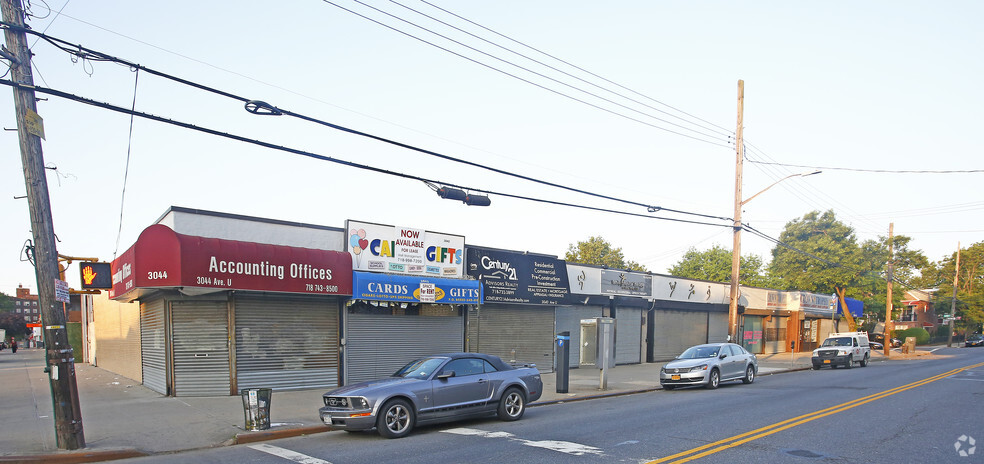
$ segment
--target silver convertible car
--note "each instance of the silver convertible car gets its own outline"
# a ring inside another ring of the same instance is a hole
[[[660,384],[666,390],[671,390],[679,386],[702,385],[709,389],[717,388],[722,381],[739,380],[748,385],[754,381],[758,369],[756,356],[739,345],[730,343],[714,343],[694,346],[687,349],[679,356],[660,369]]]
[[[399,438],[407,435],[417,425],[455,420],[495,414],[504,421],[516,421],[524,415],[526,404],[540,398],[543,387],[539,372],[534,365],[512,366],[495,356],[476,353],[454,353],[429,356],[412,361],[388,378],[349,385],[323,394],[324,407],[319,410],[322,421],[333,428],[349,431],[368,430],[375,427],[380,435],[389,438]]]

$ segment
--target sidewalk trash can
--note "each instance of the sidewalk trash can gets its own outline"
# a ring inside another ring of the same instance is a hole
[[[903,346],[903,352],[907,354],[915,352],[916,337],[906,337],[906,340]]]
[[[272,389],[260,388],[256,389],[243,389],[241,392],[243,402],[245,419],[245,429],[248,431],[256,431],[269,429],[271,424],[270,419],[270,407],[272,396]]]

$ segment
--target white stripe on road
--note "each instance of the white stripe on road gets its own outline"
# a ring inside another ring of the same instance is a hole
[[[249,448],[276,456],[302,464],[331,464],[330,462],[302,454],[286,449],[266,444],[256,444],[252,445],[248,445]]]
[[[589,454],[603,456],[603,452],[601,449],[576,443],[564,441],[547,440],[537,441],[517,438],[512,434],[505,432],[489,432],[477,429],[463,428],[455,428],[442,431],[445,432],[459,435],[476,436],[487,438],[505,438],[522,443],[523,445],[547,449],[560,452],[571,455],[578,456]]]

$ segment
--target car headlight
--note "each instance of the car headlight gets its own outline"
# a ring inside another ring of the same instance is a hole
[[[850,354],[850,350],[838,350],[838,355],[843,356]]]
[[[704,365],[696,366],[691,368],[690,371],[691,372],[697,372],[707,370],[708,367],[705,363]]]
[[[360,408],[365,409],[369,409],[369,403],[367,399],[363,397],[359,397],[361,398],[355,398],[354,401],[354,405]]]
[[[660,368],[660,372],[663,373],[665,373],[666,369],[665,371],[665,366],[661,366]]]

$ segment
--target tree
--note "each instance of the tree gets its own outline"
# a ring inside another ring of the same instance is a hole
[[[857,288],[863,281],[862,272],[869,270],[861,267],[862,255],[853,228],[837,220],[833,211],[826,212],[813,211],[796,220],[787,223],[779,238],[782,243],[776,246],[772,251],[773,258],[769,266],[769,274],[772,280],[772,285],[782,290],[795,290],[834,295],[836,287]]]
[[[6,329],[7,336],[25,335],[29,333],[24,316],[21,314],[6,312],[4,313],[0,313],[0,329]]]
[[[681,277],[719,282],[731,282],[732,251],[715,244],[713,247],[704,251],[700,251],[692,247],[686,252],[682,259],[668,270],[670,274]],[[762,258],[756,255],[747,255],[740,257],[739,283],[748,286],[766,286],[767,279],[763,274],[763,263]]]
[[[879,236],[877,240],[867,240],[860,245],[861,260],[857,265],[862,272],[854,288],[848,288],[850,296],[862,300],[868,309],[882,319],[885,311],[875,308],[885,308],[887,295],[887,265],[889,258],[888,236]],[[921,250],[913,250],[909,248],[912,238],[902,235],[895,235],[892,240],[893,281],[900,285],[893,292],[893,307],[898,308],[904,307],[901,303],[905,288],[929,288],[922,284],[922,270],[931,264]]]
[[[599,236],[592,236],[588,240],[569,245],[565,258],[568,262],[584,264],[600,265],[615,269],[622,269],[646,272],[645,266],[633,261],[626,261],[621,248],[614,248],[610,243]]]
[[[957,285],[956,315],[963,318],[956,324],[972,332],[978,331],[984,323],[984,242],[979,242],[960,250],[960,270]],[[932,281],[938,289],[934,303],[938,313],[949,313],[952,304],[953,290],[953,280],[957,254],[955,252],[939,262],[927,267],[933,271]]]
[[[13,312],[15,308],[14,300],[10,296],[0,292],[0,313],[7,312]]]

